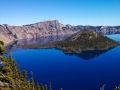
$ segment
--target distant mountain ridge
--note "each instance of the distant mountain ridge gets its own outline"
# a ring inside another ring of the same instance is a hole
[[[20,26],[11,26],[6,24],[0,25],[0,40],[4,40],[6,42],[4,43],[9,43],[11,41],[18,39],[23,39],[38,38],[44,36],[44,37],[49,36],[58,36],[62,35],[73,34],[79,31],[80,30],[87,29],[91,29],[101,34],[111,34],[120,33],[120,26],[81,26],[83,25],[74,26],[67,24],[68,25],[64,25],[58,22],[60,21],[56,20],[48,20],[46,21],[40,22],[32,24]]]

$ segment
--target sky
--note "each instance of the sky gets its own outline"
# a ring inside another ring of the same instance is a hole
[[[21,26],[22,25],[31,24],[47,20],[57,20],[61,23],[63,24],[78,25],[83,25],[104,26],[115,26],[120,25],[120,0],[0,0],[0,24],[5,24]]]

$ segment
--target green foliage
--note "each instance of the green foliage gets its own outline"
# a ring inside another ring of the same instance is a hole
[[[0,54],[6,53],[6,50],[4,49],[0,46]]]
[[[2,73],[7,74],[11,73],[11,71],[10,67],[6,66],[4,67],[2,67],[1,70]]]
[[[0,90],[10,90],[10,88],[3,88]]]
[[[0,60],[3,61],[3,64],[8,64],[8,59],[4,56],[0,56]]]
[[[3,40],[2,42],[1,40],[0,43],[3,47],[4,43]]]
[[[0,41],[0,54],[6,53],[6,50],[1,47],[4,45],[4,42],[2,41]]]
[[[41,90],[41,87],[38,82],[36,88],[37,90]]]

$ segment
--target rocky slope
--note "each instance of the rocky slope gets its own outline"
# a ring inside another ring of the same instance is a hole
[[[44,36],[56,36],[56,35],[58,36],[67,34],[71,34],[75,33],[80,30],[87,29],[91,29],[99,33],[103,34],[107,34],[120,33],[120,26],[113,26],[115,27],[109,26],[108,27],[102,26],[82,26],[80,25],[76,26],[68,25],[70,24],[64,25],[60,23],[56,20],[48,20],[50,21],[45,21],[33,24],[26,25],[20,26],[11,26],[6,24],[0,25],[0,40],[2,40],[6,42],[4,43],[8,43],[14,40],[19,39],[23,39],[38,38]]]

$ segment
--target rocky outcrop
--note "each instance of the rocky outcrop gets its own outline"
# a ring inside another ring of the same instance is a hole
[[[47,20],[49,21],[45,21],[33,24],[26,25],[20,26],[10,26],[6,24],[0,25],[0,40],[4,40],[6,44],[7,43],[9,43],[10,42],[17,39],[25,39],[36,38],[50,36],[57,36],[71,34],[75,33],[80,30],[85,29],[91,29],[99,33],[103,34],[107,34],[120,33],[120,26],[110,27],[111,26],[106,27],[108,26],[104,27],[106,26],[82,26],[80,25],[76,26],[68,25],[70,24],[64,25],[60,23],[56,20]]]

